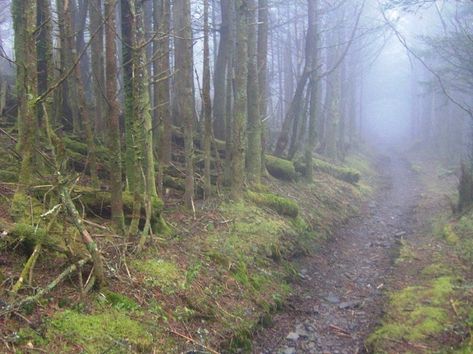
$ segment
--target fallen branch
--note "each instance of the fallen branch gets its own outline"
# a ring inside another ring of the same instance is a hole
[[[347,331],[339,327],[334,325],[330,325],[329,328],[334,331],[339,335],[341,336],[348,337],[352,338],[352,335]]]
[[[407,345],[417,349],[427,350],[431,348],[428,348],[430,347],[420,344],[413,343],[405,340],[399,340],[392,338],[387,338],[387,340],[388,340],[395,343],[403,345]]]
[[[450,303],[452,308],[454,312],[457,317],[460,317],[459,314],[457,307],[453,299],[450,299]]]
[[[82,239],[93,260],[95,277],[99,287],[105,283],[105,279],[102,259],[99,251],[97,245],[91,235],[85,227],[83,220],[77,210],[72,200],[68,189],[67,189],[65,180],[58,173],[59,193],[62,202],[70,218],[82,237]]]
[[[40,289],[36,294],[25,298],[17,302],[7,306],[6,305],[6,309],[0,312],[0,316],[3,316],[7,314],[15,311],[23,306],[37,301],[44,296],[50,292],[69,275],[74,272],[79,268],[84,265],[91,260],[91,256],[87,258],[83,259],[65,269],[60,275],[44,288]]]
[[[83,222],[89,225],[100,229],[105,231],[109,231],[111,230],[107,227],[96,223],[89,220],[83,219]],[[118,237],[123,238],[122,236],[115,235]],[[96,234],[95,236],[97,236]]]
[[[43,242],[40,240],[35,246],[33,253],[30,256],[16,284],[13,287],[11,292],[16,293],[22,288],[24,282],[27,275],[29,275],[28,281],[31,286],[33,279],[33,274],[34,268],[43,246]],[[46,230],[47,235],[56,221],[57,215],[61,208],[61,204],[55,206],[50,210],[42,215],[40,217],[44,218],[48,215],[53,214],[53,218],[49,223]]]

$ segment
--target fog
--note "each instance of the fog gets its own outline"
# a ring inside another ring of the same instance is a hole
[[[471,93],[470,68],[467,57],[471,54],[470,27],[471,5],[467,2],[457,2],[441,1],[430,2],[414,1],[408,6],[392,7],[386,2],[388,8],[378,6],[373,2],[370,11],[372,18],[384,22],[387,27],[387,33],[374,39],[370,45],[379,48],[374,61],[363,64],[367,67],[362,79],[363,95],[362,101],[364,123],[362,133],[366,141],[378,143],[387,142],[408,147],[417,144],[432,153],[451,156],[456,161],[460,161],[470,147]]]
[[[366,124],[364,132],[365,136],[369,139],[373,138],[380,141],[388,141],[391,143],[399,143],[405,141],[411,137],[411,110],[412,96],[410,80],[411,80],[410,62],[405,49],[396,38],[391,37],[385,45],[381,53],[371,67],[363,80],[364,87],[366,87],[363,102],[365,109]]]
[[[470,1],[381,0],[331,1],[300,0],[291,2],[268,1],[268,37],[265,70],[268,78],[265,84],[263,121],[267,131],[266,147],[268,151],[274,150],[277,155],[294,157],[302,151],[303,142],[313,143],[315,151],[333,159],[335,155],[342,157],[352,147],[364,144],[388,142],[406,146],[419,144],[433,153],[448,156],[464,156],[469,147],[473,79],[470,59],[473,53],[471,38],[472,6]],[[223,2],[215,0],[209,2],[209,66],[211,81],[209,91],[216,106],[215,112],[223,111],[232,115],[233,98],[216,87],[219,78],[235,75],[234,68],[219,69],[219,59],[229,55],[222,50],[223,44],[231,40],[234,52],[238,47],[238,40],[226,38],[222,31],[225,27]],[[202,105],[205,66],[204,39],[204,0],[189,1],[192,36],[192,75],[196,124],[203,124]],[[2,0],[0,14],[0,42],[2,46],[2,71],[5,77],[12,77],[15,70],[14,35],[9,0]],[[76,35],[83,33],[85,41],[85,50],[80,60],[87,88],[94,79],[90,62],[96,56],[91,47],[90,19],[86,16],[81,29],[79,20],[75,23]],[[53,56],[56,67],[55,76],[65,71],[64,53],[61,48],[61,27],[56,2],[51,2]],[[170,32],[165,34],[169,45],[170,73],[169,93],[178,83],[179,70],[175,67],[180,55],[174,50],[179,37],[171,25]],[[148,42],[143,45],[151,62],[160,59],[153,54],[152,0],[145,3],[145,34]],[[315,142],[308,141],[311,104],[317,105]],[[216,137],[223,140],[225,136],[221,116],[213,111],[212,118]],[[169,103],[173,121],[177,123],[178,99],[172,95]],[[79,11],[74,16],[84,13],[88,2],[72,1]],[[311,26],[314,31],[313,40],[316,46],[308,50]],[[311,103],[311,88],[314,84],[318,86],[317,96]],[[120,49],[122,32],[119,27],[116,40]],[[160,76],[150,66],[148,76]],[[150,95],[154,93],[156,83],[150,82]],[[308,71],[316,73],[317,80],[306,75]],[[161,103],[153,102],[153,113]],[[120,78],[120,93],[125,89]],[[310,5],[315,11],[311,19]],[[87,92],[92,107],[92,96]],[[122,78],[121,70],[116,77]]]

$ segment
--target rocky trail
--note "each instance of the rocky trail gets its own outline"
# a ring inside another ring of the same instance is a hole
[[[262,331],[254,340],[254,353],[268,354],[273,353],[313,353],[349,354],[365,352],[364,340],[381,318],[385,298],[383,294],[387,286],[386,282],[393,270],[395,260],[402,238],[413,237],[418,226],[415,220],[415,208],[421,196],[422,184],[406,159],[398,155],[380,158],[377,162],[377,168],[380,175],[375,197],[364,206],[359,217],[353,219],[339,229],[331,240],[315,256],[305,259],[300,265],[300,281],[285,311],[276,315],[272,326]]]

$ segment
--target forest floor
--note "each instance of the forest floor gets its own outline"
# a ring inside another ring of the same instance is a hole
[[[376,353],[433,352],[456,346],[468,338],[467,318],[472,308],[473,294],[469,275],[473,258],[473,212],[452,219],[448,197],[455,191],[455,176],[430,160],[412,155],[387,155],[374,159],[374,169],[365,153],[348,156],[344,169],[319,161],[314,183],[309,186],[302,181],[283,181],[268,177],[259,189],[247,192],[239,204],[221,197],[197,203],[195,213],[182,207],[180,191],[172,189],[165,197],[165,219],[173,230],[172,234],[152,238],[143,253],[133,253],[134,239],[126,240],[111,233],[106,213],[100,215],[83,193],[88,181],[86,177],[76,194],[83,204],[83,212],[106,260],[107,288],[84,294],[82,280],[90,277],[90,265],[83,267],[78,275],[71,276],[40,301],[0,317],[0,352],[122,353],[135,352],[175,353],[239,352],[270,353],[360,353],[368,350]],[[8,291],[17,279],[32,247],[21,238],[2,237],[0,243],[0,315],[13,299]],[[38,260],[32,281],[20,291],[20,296],[31,295],[48,284],[72,261],[54,249],[45,249]],[[0,221],[11,230],[21,230],[9,213],[14,190],[17,164],[0,155],[4,165],[13,169],[0,174]],[[54,241],[82,255],[85,251],[65,220],[50,234]],[[33,192],[29,197],[35,218],[45,210]],[[343,179],[352,171],[359,171],[362,178],[358,183],[350,183]]]
[[[377,169],[380,174],[376,196],[366,203],[361,213],[339,229],[331,240],[313,257],[306,258],[300,262],[301,281],[294,291],[285,311],[273,317],[273,326],[261,332],[254,341],[254,353],[361,353],[365,352],[386,353],[418,353],[445,352],[461,343],[468,335],[466,319],[471,308],[472,293],[459,288],[459,282],[465,283],[470,269],[462,266],[454,250],[450,249],[444,240],[433,233],[432,226],[434,220],[444,220],[440,216],[451,212],[447,195],[451,194],[455,185],[455,175],[439,172],[437,162],[425,161],[413,155],[391,154],[377,160]]]
[[[6,228],[0,239],[0,352],[103,353],[153,352],[157,353],[250,352],[252,336],[258,328],[268,323],[272,315],[280,310],[300,277],[293,261],[308,254],[315,254],[338,227],[357,214],[362,201],[370,196],[372,171],[364,155],[349,156],[345,170],[321,161],[312,185],[296,180],[286,181],[267,176],[265,185],[246,192],[242,201],[237,203],[223,197],[196,201],[195,212],[182,207],[181,190],[170,188],[164,197],[165,206],[164,217],[173,230],[171,234],[152,237],[142,253],[134,252],[135,239],[125,239],[114,234],[109,227],[107,192],[90,189],[87,176],[78,171],[78,184],[73,193],[87,221],[87,226],[97,241],[105,261],[108,287],[85,294],[85,287],[92,271],[90,265],[83,266],[78,273],[70,276],[39,301],[20,307],[15,306],[16,299],[34,294],[49,284],[78,257],[87,254],[77,234],[64,217],[43,242],[46,246],[53,242],[60,250],[45,248],[36,263],[33,277],[16,296],[10,292],[31,252],[36,238],[32,240],[21,231],[37,224],[40,216],[48,210],[44,198],[32,192],[27,198],[33,207],[31,218],[20,222],[14,219],[11,208],[18,166],[16,162],[7,160],[10,155],[2,155],[0,159],[10,170],[0,176],[0,227]],[[344,180],[355,168],[363,176],[359,183],[350,183]],[[60,253],[67,247],[75,258]],[[290,162],[283,162],[291,167],[295,176],[295,166]]]

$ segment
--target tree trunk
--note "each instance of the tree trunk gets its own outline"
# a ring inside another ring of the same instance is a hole
[[[248,59],[248,14],[249,10],[247,2],[242,0],[236,0],[236,38],[235,69],[234,88],[235,86],[235,102],[232,129],[232,161],[231,170],[232,174],[231,179],[231,195],[234,200],[241,200],[243,190],[245,175],[245,154],[247,114],[248,116],[247,105]]]
[[[35,100],[37,96],[37,63],[36,34],[37,12],[36,1],[30,0],[26,1],[18,0],[13,0],[12,5],[13,24],[15,36],[15,41],[14,45],[17,71],[16,83],[18,102],[18,111],[19,151],[22,159],[19,176],[19,184],[18,193],[23,193],[30,184],[33,167],[35,133],[36,129],[36,117]]]
[[[308,88],[305,93],[305,97],[303,101],[303,107],[300,112],[298,118],[293,121],[298,123],[293,125],[293,132],[289,149],[288,154],[288,159],[293,160],[296,155],[299,151],[303,143],[306,143],[307,133],[307,119],[310,103],[311,90],[310,81],[309,82]]]
[[[248,181],[253,184],[260,184],[261,180],[261,156],[262,144],[261,140],[262,128],[262,122],[259,105],[260,101],[260,95],[258,81],[258,51],[257,42],[258,30],[257,7],[256,0],[250,0],[247,2],[248,6],[248,79],[247,85],[248,105],[248,150],[246,157]]]
[[[134,60],[137,60],[134,64],[134,74],[133,79],[134,85],[134,100],[135,106],[134,111],[135,119],[139,119],[139,123],[142,130],[143,142],[142,146],[144,159],[144,167],[146,194],[148,199],[157,198],[157,194],[155,174],[155,164],[153,150],[153,129],[151,111],[151,106],[149,92],[149,79],[147,74],[146,47],[146,38],[145,33],[143,3],[137,0],[135,7],[136,39]]]
[[[102,0],[90,0],[89,12],[90,24],[89,30],[91,34],[97,33],[91,40],[91,50],[93,54],[91,57],[92,63],[92,73],[93,91],[95,107],[94,108],[95,115],[94,124],[95,129],[98,134],[104,133],[105,121],[104,113],[106,109],[107,102],[105,100],[105,74],[104,70],[105,66],[104,59],[104,41],[103,34],[104,32],[102,24],[103,20],[102,9],[103,4]]]
[[[143,190],[141,167],[142,158],[140,144],[142,140],[140,136],[141,130],[134,114],[134,84],[133,80],[134,74],[134,68],[133,47],[136,42],[135,38],[134,21],[131,0],[121,0],[122,54],[123,77],[125,102],[124,112],[125,118],[125,141],[126,147],[125,160],[127,183],[127,187],[134,197],[134,203],[132,217],[128,233],[129,235],[134,236],[138,234]]]
[[[55,76],[53,59],[52,26],[51,9],[49,0],[37,0],[37,24],[39,28],[37,40],[37,57],[38,87],[38,95],[45,93],[50,86]],[[37,124],[43,129],[45,116],[42,109],[38,109],[37,112],[39,123]],[[47,99],[47,104],[48,116],[52,117],[52,99]]]
[[[225,106],[225,147],[226,155],[225,153],[224,174],[224,186],[230,186],[232,182],[231,180],[232,168],[232,128],[234,105],[234,88],[233,84],[234,74],[234,70],[233,66],[234,60],[233,56],[234,54],[234,46],[232,43],[232,53],[229,59],[228,64],[226,76],[226,80],[225,87],[226,85]],[[232,29],[232,40],[234,37],[234,32]]]
[[[72,10],[73,18],[74,30],[76,37],[76,53],[82,53],[86,45],[85,38],[85,34],[87,17],[89,5],[89,0],[78,0],[77,8],[74,1],[70,2],[73,4]],[[84,92],[86,96],[88,102],[91,98],[91,88],[89,76],[90,70],[90,59],[87,51],[85,51],[80,59],[80,71],[81,75],[80,79],[83,84],[84,88]]]
[[[231,0],[221,0],[221,12],[222,22],[220,28],[220,38],[214,76],[214,108],[213,115],[214,123],[213,125],[216,138],[221,139],[225,139],[225,130],[226,124],[225,120],[226,110],[226,75],[229,75],[228,67],[233,44],[231,39],[232,23],[233,22],[232,9],[234,5]]]
[[[225,147],[226,155],[225,153],[224,172],[224,186],[231,186],[232,180],[232,132],[234,103],[234,87],[233,83],[234,77],[234,62],[236,38],[235,17],[235,3],[231,1],[228,7],[228,37],[229,43],[226,67],[225,82]],[[218,108],[214,107],[214,113]],[[220,103],[215,101],[215,104]]]
[[[116,0],[105,0],[105,17],[107,20],[105,26],[105,41],[106,75],[106,99],[108,104],[107,108],[108,128],[108,143],[110,158],[110,174],[111,200],[112,220],[116,231],[120,234],[124,235],[125,229],[122,194],[122,171],[121,150],[119,120],[119,104],[117,96],[118,92],[117,87],[117,76],[118,70],[116,58],[117,51],[115,38],[116,28]]]
[[[85,139],[87,144],[89,156],[88,155],[89,169],[93,186],[98,186],[97,165],[96,148],[88,109],[84,89],[84,82],[82,82],[81,65],[75,65],[69,83],[69,92],[74,93],[74,99],[69,101],[71,106],[78,116],[77,119],[81,119],[85,130]],[[73,6],[71,1],[68,6],[63,8],[62,19],[66,37],[66,43],[68,48],[72,48],[74,33],[72,32],[73,28]],[[77,51],[72,51],[68,56],[71,66],[79,60],[77,53]]]
[[[285,116],[280,135],[279,135],[274,152],[274,154],[278,156],[282,156],[286,150],[287,146],[289,143],[289,135],[290,131],[291,123],[300,113],[304,96],[304,91],[310,76],[309,70],[305,68],[301,77],[299,78],[296,89],[288,110]]]
[[[73,54],[77,52],[74,43],[74,30],[72,26],[71,20],[65,20],[71,16],[71,4],[62,0],[56,0],[56,4],[59,17],[59,29],[61,41],[61,64],[63,72],[68,72],[73,67]],[[66,101],[71,113],[70,122],[68,123],[72,124],[72,132],[79,135],[81,130],[79,107],[75,103],[78,96],[77,87],[74,75],[70,75],[66,78],[67,92],[67,96],[62,98]]]
[[[347,91],[347,87],[346,62],[341,63],[340,72],[339,111],[338,137],[337,138],[338,152],[337,150],[338,157],[340,161],[344,161],[346,153],[346,136],[347,114],[347,106],[348,100]],[[342,37],[340,41],[342,43],[346,40]]]
[[[309,86],[310,90],[309,126],[308,141],[307,139],[305,150],[305,161],[306,165],[305,178],[309,183],[313,183],[313,154],[316,144],[317,113],[318,111],[318,74],[316,70],[318,66],[318,20],[317,15],[319,0],[308,0],[309,25],[307,39],[306,53],[309,57],[311,69],[310,82]]]
[[[154,28],[156,33],[156,37],[154,41],[154,47],[155,57],[153,61],[154,85],[155,123],[158,127],[156,136],[157,140],[159,161],[158,172],[158,188],[162,193],[163,173],[164,168],[171,160],[172,126],[170,106],[171,102],[170,91],[170,57],[169,53],[170,23],[170,0],[155,0],[153,9],[154,13]]]
[[[173,9],[175,48],[175,76],[176,110],[178,121],[183,124],[184,135],[186,174],[185,193],[184,198],[185,204],[189,207],[193,207],[194,188],[193,163],[193,157],[194,153],[193,140],[194,105],[193,88],[193,53],[192,30],[190,0],[181,0],[174,3]]]
[[[204,137],[203,141],[204,159],[204,197],[207,198],[211,195],[211,168],[210,164],[211,156],[212,121],[211,113],[212,115],[210,92],[211,88],[210,61],[209,30],[209,0],[204,0],[204,42],[203,65],[203,79],[202,108],[204,123]]]
[[[268,0],[258,0],[258,42],[257,46],[258,56],[257,60],[258,72],[259,102],[260,116],[262,120],[261,135],[261,172],[262,174],[266,173],[265,160],[264,162],[266,139],[266,131],[264,121],[266,119],[268,108],[268,84],[267,79],[268,65],[268,44],[269,22],[269,15]]]

